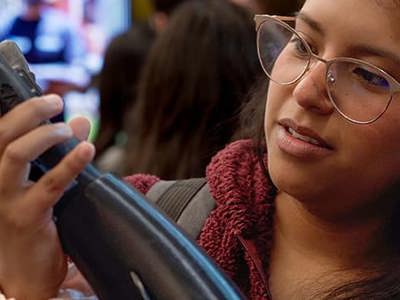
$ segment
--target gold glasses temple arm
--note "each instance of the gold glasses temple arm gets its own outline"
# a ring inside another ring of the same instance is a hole
[[[288,22],[295,21],[297,17],[293,16],[285,16],[273,15],[261,14],[257,14],[254,16],[255,26],[256,31],[264,21],[271,18],[281,20],[279,21]]]

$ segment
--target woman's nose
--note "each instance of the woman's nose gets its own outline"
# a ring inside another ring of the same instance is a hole
[[[331,102],[328,95],[327,91],[326,82],[325,75],[326,77],[326,65],[324,62],[316,61],[310,67],[300,80],[296,84],[294,89],[292,93],[295,99],[300,106],[307,110],[312,111],[316,113],[325,115],[330,114],[334,111],[334,107]]]

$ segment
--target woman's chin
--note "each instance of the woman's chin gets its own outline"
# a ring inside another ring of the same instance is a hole
[[[316,183],[316,180],[310,180],[309,177],[296,176],[296,174],[289,172],[274,172],[273,169],[270,172],[270,176],[273,183],[277,189],[279,193],[284,193],[295,199],[300,202],[305,204],[307,203],[314,206],[316,201],[321,201],[326,194],[323,190],[323,186]]]

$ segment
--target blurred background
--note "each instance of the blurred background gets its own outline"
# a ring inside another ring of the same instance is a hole
[[[24,53],[43,91],[63,95],[66,104],[64,115],[58,118],[67,120],[76,114],[85,115],[93,122],[93,128],[91,137],[93,141],[98,125],[98,117],[99,99],[98,90],[95,86],[94,80],[101,70],[103,64],[105,49],[113,37],[127,30],[134,22],[133,12],[136,5],[130,0],[0,0],[0,40],[7,39],[15,41]],[[146,2],[142,4],[138,3],[137,19],[143,19],[151,10],[151,4]]]
[[[100,126],[100,116],[111,109],[106,106],[100,111],[100,99],[106,98],[106,92],[102,92],[101,84],[104,90],[109,89],[108,94],[115,92],[106,86],[112,83],[102,83],[99,75],[108,69],[103,63],[106,57],[108,47],[112,46],[109,52],[111,58],[113,47],[120,53],[124,52],[130,53],[144,51],[140,49],[132,49],[127,44],[132,35],[126,36],[120,35],[137,27],[141,24],[146,24],[155,32],[164,26],[168,15],[174,2],[179,3],[184,1],[164,0],[0,0],[0,40],[7,39],[14,40],[22,50],[36,76],[38,82],[44,93],[56,93],[62,96],[65,102],[64,113],[55,120],[68,120],[77,115],[84,115],[91,121],[92,125],[90,140],[95,142]],[[293,11],[294,3],[302,0],[231,0],[238,4],[246,7],[253,13],[284,13]],[[141,30],[140,34],[134,33],[136,39],[146,37],[146,41],[142,43],[144,48],[149,48],[149,44],[153,37]],[[121,55],[120,63],[113,61],[112,65],[124,64],[125,57]],[[121,79],[112,75],[115,81],[123,82],[126,78]],[[164,10],[162,14],[157,14],[158,6]],[[114,47],[111,42],[118,37],[120,41],[116,40]],[[122,111],[126,109],[125,105],[121,107]],[[108,73],[116,74],[117,70]],[[130,93],[125,98],[132,97]],[[129,65],[125,64],[125,70]]]

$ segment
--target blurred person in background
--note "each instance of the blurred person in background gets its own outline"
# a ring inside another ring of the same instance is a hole
[[[246,10],[228,1],[208,1],[191,1],[180,6],[171,17],[169,24],[156,40],[142,74],[137,101],[128,120],[128,142],[125,165],[127,174],[139,172],[152,173],[164,178],[183,178],[204,176],[204,171],[212,156],[229,142],[236,127],[236,114],[241,106],[250,87],[254,81],[262,72],[258,64],[255,43],[256,38],[251,15]]]
[[[78,29],[73,27],[73,23],[68,20],[66,15],[61,11],[53,8],[52,5],[58,0],[23,0],[23,8],[22,13],[13,20],[0,38],[1,39],[10,39],[15,41],[21,49],[29,63],[37,64],[40,63],[71,63],[83,57],[83,44],[79,37]]]
[[[79,29],[63,10],[57,9],[58,0],[23,0],[23,8],[21,14],[17,16],[10,23],[0,36],[0,40],[7,39],[16,42],[27,60],[31,65],[32,71],[36,74],[36,78],[44,93],[55,93],[63,96],[68,92],[74,90],[83,90],[89,82],[89,74],[81,65],[85,55],[85,45],[79,33]],[[63,113],[51,119],[56,122],[64,120]]]
[[[138,24],[113,39],[106,50],[103,67],[100,73],[99,80],[100,106],[100,125],[99,134],[95,141],[96,151],[96,163],[99,168],[105,171],[109,171],[119,174],[122,168],[122,149],[126,141],[126,134],[123,129],[123,121],[127,112],[132,107],[136,100],[137,90],[137,82],[141,71],[154,38],[154,32],[147,27]]]

